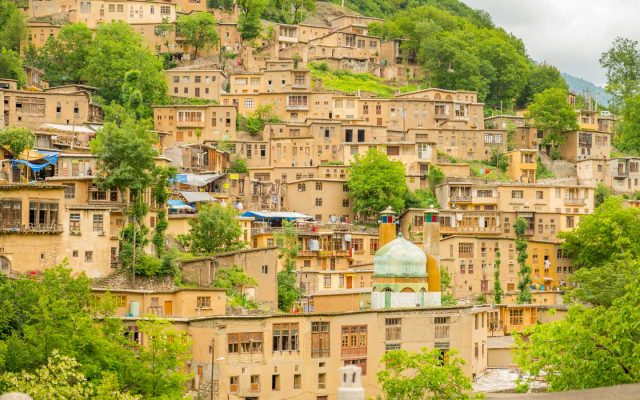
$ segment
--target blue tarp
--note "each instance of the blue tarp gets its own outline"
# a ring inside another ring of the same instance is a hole
[[[11,160],[12,165],[21,164],[28,166],[33,172],[37,172],[45,168],[50,165],[55,165],[57,162],[59,156],[58,152],[40,150],[36,150],[45,156],[40,159],[46,162],[41,164],[37,164],[24,160]]]
[[[167,203],[170,209],[183,209],[187,208],[193,211],[193,207],[184,203],[182,200],[168,200]]]
[[[285,219],[290,221],[297,220],[310,220],[314,218],[311,216],[295,212],[280,212],[258,211],[248,211],[242,214],[243,217],[254,217],[258,221],[267,221],[280,220]]]

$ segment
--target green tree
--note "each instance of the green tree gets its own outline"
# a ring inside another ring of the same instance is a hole
[[[518,336],[516,358],[521,370],[532,379],[543,376],[551,391],[573,390],[640,382],[640,329],[637,322],[640,318],[640,286],[636,272],[630,276],[629,284],[621,295],[616,298],[610,307],[586,307],[582,305],[572,305],[565,319],[558,321],[535,326],[527,333],[526,338]]]
[[[2,0],[0,3],[0,49],[5,49],[19,52],[20,50],[21,41],[25,40],[28,35],[28,28],[24,16],[17,7],[15,2],[7,0]]]
[[[299,300],[301,295],[301,291],[299,286],[296,281],[296,265],[297,255],[300,248],[297,233],[291,222],[283,221],[283,228],[282,233],[276,235],[276,240],[279,250],[278,258],[282,260],[283,266],[282,270],[278,272],[277,278],[278,288],[278,308],[282,311],[289,312]]]
[[[198,210],[196,217],[189,220],[190,230],[188,234],[181,237],[183,242],[190,251],[199,254],[216,254],[225,252],[238,250],[244,247],[244,243],[239,239],[242,233],[241,227],[236,219],[237,213],[232,207],[226,207],[218,203],[202,205]]]
[[[457,301],[455,297],[450,291],[451,281],[451,276],[445,267],[441,265],[440,270],[441,288],[442,292],[441,301],[442,305],[456,305]]]
[[[626,98],[638,95],[638,90],[640,82],[640,51],[637,41],[621,37],[617,37],[612,44],[611,48],[601,56],[600,61],[601,67],[606,70],[607,82],[606,89],[614,98],[619,103],[623,102]]]
[[[152,240],[158,258],[163,258],[166,254],[165,237],[165,233],[168,228],[167,207],[167,203],[171,194],[170,185],[171,180],[175,178],[176,173],[176,169],[172,167],[155,166],[152,172],[152,192],[154,200],[159,208],[157,213],[156,224]]]
[[[17,52],[1,48],[0,51],[0,78],[11,79],[16,80],[19,88],[23,87],[26,82],[26,75],[24,72],[22,62]]]
[[[531,65],[527,78],[527,82],[519,97],[516,104],[520,107],[526,107],[533,100],[534,96],[548,89],[554,88],[568,90],[568,85],[556,67],[545,63]]]
[[[501,304],[504,293],[504,291],[501,285],[500,276],[501,256],[499,248],[495,248],[494,283],[494,304]]]
[[[404,209],[405,196],[408,189],[406,184],[404,167],[400,161],[390,161],[384,153],[372,147],[364,156],[356,155],[351,165],[351,169],[347,184],[350,196],[353,200],[353,208],[355,212],[364,214],[368,218],[375,217],[377,213],[390,206],[395,210],[399,211]]]
[[[243,307],[254,308],[255,304],[246,300],[244,290],[247,287],[254,287],[258,285],[257,281],[254,277],[247,275],[243,268],[237,265],[231,265],[231,266],[223,268],[217,270],[212,286],[216,288],[222,288],[227,289],[227,296],[231,297],[233,305],[239,305]]]
[[[150,398],[182,398],[185,383],[192,378],[189,374],[182,371],[191,354],[191,342],[186,332],[175,329],[169,320],[157,318],[148,318],[137,322],[138,327],[145,339],[145,345],[138,348],[140,362],[143,369],[141,372],[143,391]]]
[[[435,165],[431,165],[429,169],[427,174],[427,178],[429,183],[429,186],[432,192],[435,192],[435,188],[442,183],[443,183],[446,177],[444,173],[440,168]]]
[[[162,22],[154,27],[154,36],[161,38],[162,42],[166,49],[166,53],[170,52],[169,44],[170,42],[170,33],[175,30],[175,25],[169,22],[168,17],[163,17]]]
[[[132,231],[131,243],[123,240],[123,250],[128,249],[131,253],[131,258],[125,256],[127,252],[121,253],[121,259],[126,267],[130,267],[135,277],[136,271],[136,260],[143,247],[137,242],[139,227],[144,216],[148,211],[148,207],[143,198],[142,193],[153,183],[154,159],[157,155],[154,145],[157,141],[157,137],[152,131],[150,125],[127,117],[121,125],[108,121],[90,144],[92,154],[96,155],[98,171],[96,177],[97,185],[105,189],[115,189],[119,191],[122,199],[126,199],[126,211]],[[125,231],[122,239],[128,239]]]
[[[180,16],[176,19],[176,31],[184,37],[184,43],[194,48],[194,59],[197,58],[199,49],[203,49],[209,46],[214,46],[219,40],[217,29],[216,22],[212,14],[205,12],[198,12]]]
[[[229,170],[230,173],[248,173],[247,161],[245,159],[237,157],[231,163]]]
[[[89,48],[86,65],[83,69],[83,75],[89,85],[97,87],[99,95],[105,99],[107,103],[114,101],[121,101],[122,90],[127,72],[135,70],[140,71],[140,79],[139,86],[144,104],[147,110],[146,115],[151,115],[150,105],[161,103],[166,95],[167,86],[163,71],[163,64],[161,60],[148,50],[141,35],[133,31],[129,24],[120,20],[109,23],[100,24],[97,30],[92,44]]]
[[[242,41],[249,41],[258,37],[261,30],[261,24],[260,17],[267,5],[267,0],[238,0],[236,3],[239,9],[238,28]]]
[[[227,63],[231,60],[235,59],[238,55],[227,49],[225,45],[220,47],[220,52],[219,57],[221,64],[221,69],[224,73],[226,71]]]
[[[36,66],[45,71],[45,78],[51,85],[55,86],[70,83],[80,83],[84,81],[83,73],[83,69],[88,60],[88,53],[93,41],[93,34],[89,28],[83,23],[75,23],[66,25],[61,29],[58,37],[50,37],[45,44],[40,50],[36,58]]]
[[[595,190],[594,197],[594,203],[596,208],[600,206],[608,197],[612,195],[611,189],[606,185],[604,183],[600,182],[597,186]]]
[[[245,116],[238,114],[237,117],[237,129],[245,131],[253,135],[261,134],[264,128],[267,123],[276,123],[281,122],[273,110],[272,106],[268,104],[257,106],[255,111]]]
[[[535,127],[545,131],[545,137],[540,143],[544,145],[551,145],[554,150],[557,150],[558,146],[566,141],[566,137],[562,133],[578,129],[577,117],[574,108],[567,102],[568,94],[567,90],[553,88],[555,89],[548,89],[534,96],[534,101],[530,104],[526,117],[533,119]]]
[[[0,130],[0,145],[4,146],[9,149],[13,156],[16,160],[25,150],[30,149],[35,145],[36,138],[34,133],[29,128],[8,128]]]
[[[415,192],[407,191],[405,197],[405,208],[429,208],[432,206],[435,208],[439,208],[440,206],[436,197],[433,191],[424,189],[417,189]]]
[[[625,98],[621,106],[621,120],[618,125],[617,129],[618,131],[614,142],[617,148],[626,152],[640,155],[640,95],[634,95]]]
[[[437,400],[446,400],[479,398],[470,396],[472,389],[471,380],[464,374],[461,368],[465,361],[457,357],[454,350],[448,351],[445,356],[440,349],[429,350],[424,347],[421,352],[411,352],[404,350],[387,351],[380,362],[386,367],[377,372],[377,379],[381,386],[385,399],[412,400],[430,399]]]
[[[527,251],[528,244],[525,238],[526,233],[528,229],[528,221],[522,217],[518,217],[513,225],[516,236],[516,242],[515,240],[517,255],[517,261],[520,267],[518,274],[520,279],[517,286],[519,291],[517,299],[517,304],[530,303],[531,301],[531,295],[529,287],[531,284],[531,270],[527,263],[528,256]]]

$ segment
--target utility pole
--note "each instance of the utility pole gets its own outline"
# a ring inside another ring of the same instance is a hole
[[[213,397],[214,385],[214,379],[215,359],[215,336],[213,336],[211,342],[211,362],[212,360],[211,367],[211,377],[210,396],[210,400],[213,400],[214,396]]]

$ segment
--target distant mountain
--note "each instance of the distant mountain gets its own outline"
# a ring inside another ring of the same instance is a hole
[[[571,74],[562,73],[563,78],[564,78],[569,86],[570,90],[576,94],[583,95],[585,94],[585,91],[591,94],[592,97],[596,99],[599,104],[606,106],[609,104],[611,97],[603,88],[583,79],[570,75]]]

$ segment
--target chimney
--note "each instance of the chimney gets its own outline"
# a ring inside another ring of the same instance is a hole
[[[354,365],[348,365],[340,368],[340,375],[341,377],[340,386],[338,390],[338,400],[365,400],[365,392],[361,380],[361,368]]]
[[[389,207],[383,211],[378,214],[380,215],[379,222],[379,248],[381,248],[388,243],[392,241],[396,238],[396,213]]]

